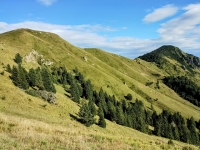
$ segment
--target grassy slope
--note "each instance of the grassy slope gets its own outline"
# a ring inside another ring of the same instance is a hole
[[[121,126],[107,120],[107,128],[103,129],[95,125],[88,128],[72,119],[69,114],[76,116],[79,106],[64,95],[64,90],[60,86],[56,86],[59,105],[51,105],[39,98],[33,97],[25,93],[20,89],[14,86],[8,77],[9,73],[5,73],[1,78],[0,87],[1,87],[0,94],[5,96],[5,99],[0,101],[0,149],[63,149],[67,148],[72,149],[136,149],[140,148],[143,149],[161,149],[165,146],[165,149],[175,148],[180,149],[188,144],[174,141],[175,145],[170,147],[167,143],[168,139],[144,134],[133,129]],[[192,146],[191,147],[196,148]]]
[[[146,94],[153,98],[158,98],[158,102],[153,102],[158,112],[163,108],[169,108],[173,111],[179,111],[185,116],[193,116],[197,119],[200,119],[200,109],[183,100],[171,90],[167,88],[164,84],[160,83],[161,89],[156,91],[153,85],[149,87],[144,85],[148,81],[156,82],[157,78],[151,75],[158,71],[163,77],[166,73],[161,71],[153,64],[142,61],[139,65],[136,61],[95,49],[82,49],[75,47],[54,34],[29,30],[18,30],[0,35],[0,73],[6,64],[14,64],[13,59],[16,53],[19,53],[23,56],[27,55],[33,48],[45,57],[53,60],[56,64],[65,66],[69,71],[76,67],[88,78],[92,80],[94,86],[97,91],[101,87],[109,93],[116,95],[118,99],[122,99],[124,95],[131,93],[134,98],[141,99],[149,108],[150,104],[145,99]],[[64,147],[70,143],[70,146],[80,148],[84,146],[97,148],[102,143],[106,144],[113,149],[118,141],[120,148],[140,147],[146,148],[151,147],[159,148],[166,144],[167,140],[160,138],[143,134],[132,129],[122,127],[108,121],[107,129],[102,129],[95,125],[88,129],[75,121],[71,120],[70,114],[76,115],[78,111],[79,107],[64,95],[64,91],[60,86],[56,86],[59,106],[50,105],[38,98],[32,97],[28,95],[13,85],[9,78],[9,74],[5,72],[4,76],[0,76],[0,97],[5,96],[5,100],[0,100],[0,108],[1,112],[0,119],[0,126],[2,130],[0,134],[2,142],[6,143],[4,148],[9,145],[15,146],[17,142],[18,146],[31,147],[31,144],[39,146],[58,146],[56,140],[60,140],[60,146]],[[32,135],[27,134],[28,141],[24,143],[23,138],[30,128]],[[41,136],[44,134],[43,144],[37,142],[42,142]],[[55,133],[57,139],[51,139]],[[131,90],[133,85],[138,90]],[[82,58],[85,56],[87,57],[87,62]],[[73,135],[70,139],[66,134]],[[122,137],[121,135],[126,135],[126,138]],[[176,143],[180,145],[185,145],[182,143]],[[19,120],[25,120],[20,123]],[[59,125],[58,130],[56,127]]]

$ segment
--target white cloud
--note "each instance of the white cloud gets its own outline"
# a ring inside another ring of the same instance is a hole
[[[120,36],[116,37],[102,36],[99,32],[112,32],[120,30],[124,30],[124,28],[113,28],[108,26],[84,24],[82,25],[62,25],[50,24],[42,22],[32,22],[28,21],[14,24],[9,24],[4,22],[0,22],[0,33],[20,28],[27,28],[55,33],[59,35],[64,39],[69,42],[77,46],[85,48],[86,47],[94,47],[103,49],[107,51],[122,55],[130,58],[134,58],[138,56],[151,51],[163,45],[172,45],[176,46],[180,48],[186,52],[200,55],[200,18],[198,14],[200,14],[200,4],[192,4],[194,5],[189,5],[183,8],[183,13],[177,17],[170,20],[162,24],[160,28],[156,31],[159,33],[159,37],[154,39],[143,39],[132,37],[122,37]]]
[[[39,2],[47,6],[48,6],[52,5],[55,1],[56,3],[56,0],[36,0]]]
[[[167,41],[172,43],[176,43],[179,45],[183,44],[182,45],[183,48],[191,48],[193,49],[200,48],[200,43],[197,41],[200,40],[200,30],[199,32],[200,26],[199,28],[200,22],[200,16],[199,18],[200,10],[200,4],[192,4],[183,8],[186,12],[181,15],[178,17],[168,21],[167,22],[162,24],[160,29],[158,29],[158,33],[159,33],[162,40]]]
[[[172,5],[166,5],[160,8],[155,9],[153,12],[145,16],[143,20],[146,24],[147,23],[159,21],[166,18],[171,16],[177,13],[178,9],[178,8]]]

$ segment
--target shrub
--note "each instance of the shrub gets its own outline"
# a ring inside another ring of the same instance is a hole
[[[174,145],[173,141],[170,139],[168,142],[169,145]]]
[[[153,84],[153,82],[148,81],[147,83],[146,81],[146,86],[149,86]]]
[[[124,97],[128,100],[132,100],[132,95],[130,93],[125,96]]]
[[[26,93],[32,96],[38,97],[39,95],[37,91],[32,89],[28,89],[27,91],[26,89]]]
[[[6,98],[4,94],[3,96],[1,96],[2,101],[3,100],[6,100]]]
[[[3,75],[4,75],[4,71],[3,70],[0,74]]]

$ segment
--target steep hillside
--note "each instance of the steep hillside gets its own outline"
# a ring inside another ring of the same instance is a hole
[[[143,101],[147,107],[150,107],[152,102],[156,110],[160,111],[164,109],[181,112],[185,116],[191,116],[199,113],[199,109],[189,103],[181,98],[164,84],[160,81],[167,74],[165,69],[161,69],[153,64],[142,61],[133,60],[126,58],[113,54],[108,53],[98,49],[82,49],[74,46],[64,40],[58,36],[54,34],[40,31],[36,31],[27,29],[21,29],[8,32],[0,35],[2,54],[0,60],[5,65],[9,64],[13,65],[13,60],[16,53],[20,53],[23,57],[29,54],[33,49],[39,53],[39,54],[43,55],[45,59],[50,59],[55,65],[60,66],[65,66],[68,70],[72,70],[77,67],[80,72],[88,79],[91,79],[95,89],[99,90],[101,87],[107,92],[111,95],[113,94],[120,100],[125,98],[123,97],[129,93],[133,94],[133,102],[136,98]],[[160,89],[155,88],[158,80],[159,82]],[[34,66],[34,64],[25,63],[25,66]],[[149,82],[153,82],[150,87],[145,84]],[[197,119],[199,119],[199,115],[193,116]],[[158,99],[158,102],[153,100]],[[173,61],[174,64],[178,62]],[[176,108],[178,104],[180,107]]]
[[[1,101],[0,106],[1,114],[0,126],[3,131],[0,135],[2,140],[7,142],[7,144],[12,144],[11,149],[21,141],[21,146],[30,147],[31,143],[38,146],[36,142],[40,142],[41,148],[58,148],[59,145],[54,145],[59,141],[62,148],[69,144],[63,140],[74,141],[70,145],[72,149],[81,149],[85,146],[97,148],[98,147],[105,149],[115,149],[115,143],[121,143],[117,149],[141,148],[146,149],[152,146],[159,149],[164,146],[169,146],[166,139],[162,139],[157,140],[157,137],[146,135],[135,130],[117,125],[107,120],[108,125],[106,129],[102,129],[95,125],[88,129],[74,120],[72,116],[77,116],[79,105],[73,102],[67,95],[68,95],[61,85],[57,84],[56,87],[58,102],[57,106],[47,103],[39,98],[28,95],[23,90],[16,87],[11,81],[9,73],[5,71],[7,64],[16,65],[14,61],[15,56],[18,52],[24,58],[22,64],[26,69],[35,68],[41,65],[38,58],[41,58],[47,62],[51,62],[52,66],[65,68],[71,72],[76,68],[83,74],[85,78],[91,80],[95,90],[99,91],[101,87],[110,95],[115,95],[118,101],[125,99],[125,96],[130,93],[133,97],[132,103],[137,99],[141,100],[144,104],[145,108],[151,110],[152,105],[159,114],[164,109],[173,112],[179,112],[186,118],[193,116],[196,120],[200,120],[200,108],[190,103],[182,98],[171,89],[164,84],[161,80],[167,75],[169,75],[169,71],[165,69],[165,66],[158,66],[163,63],[152,63],[140,59],[132,60],[124,57],[109,53],[99,49],[91,48],[82,49],[72,45],[55,34],[27,29],[18,29],[0,35],[0,73],[0,91]],[[198,61],[196,57],[192,56],[192,61],[188,65],[188,55],[182,52],[177,50],[178,56],[184,56],[184,60],[180,59],[175,59],[178,57],[172,55],[170,51],[166,51],[161,55],[155,57],[167,62],[177,67],[181,74],[186,74],[189,76],[192,72],[196,72],[193,76],[195,80],[199,79]],[[33,135],[27,135],[28,140],[28,144],[23,143],[22,130],[28,130],[31,126]],[[62,135],[67,134],[73,135],[73,139],[66,137],[53,139],[49,139],[52,134]],[[176,147],[178,148],[186,146],[182,143],[176,142]],[[18,123],[18,121],[23,119],[27,121],[28,125],[24,123]],[[38,127],[29,122],[33,119],[38,125]],[[107,144],[108,148],[99,145],[103,143]],[[33,54],[38,56],[37,60],[33,58]],[[42,142],[42,133],[46,137]],[[126,134],[127,139],[120,136]],[[6,144],[3,148],[5,149],[9,148]],[[59,129],[55,129],[57,125],[60,125]],[[65,126],[73,130],[66,130]],[[97,145],[91,145],[96,141]],[[9,136],[4,136],[7,132]],[[52,145],[46,141],[51,141]],[[82,144],[77,144],[82,140]],[[21,124],[24,127],[20,128]]]

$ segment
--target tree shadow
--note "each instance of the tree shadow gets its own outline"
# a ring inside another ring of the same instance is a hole
[[[80,122],[80,119],[76,116],[70,113],[70,117],[74,120]]]

